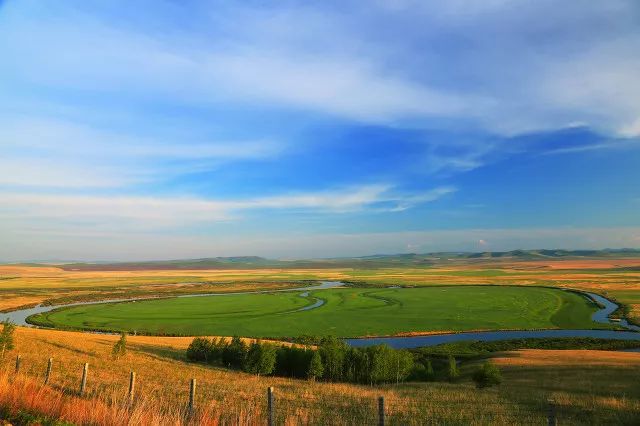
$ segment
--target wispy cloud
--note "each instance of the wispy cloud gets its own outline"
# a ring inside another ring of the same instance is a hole
[[[141,182],[148,182],[187,172],[213,168],[218,164],[231,161],[251,160],[269,158],[280,152],[282,145],[271,140],[210,140],[205,136],[184,132],[182,141],[176,135],[138,135],[101,129],[89,125],[52,118],[13,116],[5,116],[0,122],[0,138],[4,154],[0,159],[0,185],[78,188],[122,187]]]
[[[395,211],[434,201],[455,191],[454,187],[442,187],[418,193],[400,194],[391,185],[367,185],[350,188],[246,199],[210,199],[191,197],[150,197],[61,195],[0,193],[0,218],[7,223],[11,222],[19,228],[30,222],[44,221],[54,228],[62,224],[79,224],[80,228],[93,226],[97,224],[110,224],[118,229],[124,226],[134,228],[141,227],[146,230],[165,227],[186,227],[200,223],[210,223],[235,219],[239,213],[249,210],[267,209],[286,210],[298,209],[335,214],[352,212],[368,209]]]
[[[569,154],[593,151],[597,151],[617,149],[633,148],[640,145],[640,138],[631,138],[629,139],[618,139],[610,140],[600,143],[594,143],[570,147],[553,149],[543,152],[543,155],[548,155]]]
[[[496,1],[486,5],[481,2],[455,2],[450,6],[437,2],[394,2],[390,14],[384,1],[365,14],[349,2],[337,10],[315,6],[290,6],[275,10],[244,6],[218,8],[215,13],[201,13],[191,32],[177,31],[164,34],[141,26],[112,25],[81,8],[61,7],[50,15],[33,16],[15,5],[7,5],[0,48],[15,61],[7,71],[12,79],[53,86],[109,93],[125,89],[129,94],[164,96],[179,102],[202,102],[267,103],[382,124],[426,121],[431,126],[435,118],[457,119],[483,126],[490,131],[512,134],[567,126],[570,122],[583,121],[601,130],[628,133],[640,115],[635,77],[640,72],[640,62],[634,54],[640,35],[630,17],[634,15],[635,2],[619,1],[587,5],[577,2],[508,2]],[[382,23],[408,36],[386,41],[379,40],[374,30]],[[468,33],[465,43],[442,35]],[[546,43],[546,34],[557,34],[559,43]],[[176,12],[157,8],[155,17]],[[218,35],[201,29],[217,25]],[[606,20],[619,23],[615,26],[598,25]]]

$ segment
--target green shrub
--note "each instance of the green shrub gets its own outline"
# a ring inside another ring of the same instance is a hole
[[[460,374],[458,368],[456,359],[451,354],[448,358],[448,365],[447,378],[450,382],[454,382],[459,379]]]
[[[15,340],[14,336],[15,330],[15,325],[8,320],[2,322],[3,329],[0,333],[0,359],[4,358],[5,352],[12,350],[15,346]]]
[[[127,350],[126,346],[127,342],[127,340],[126,333],[122,332],[120,336],[120,338],[115,344],[113,347],[112,351],[112,355],[113,359],[118,359],[125,355]]]
[[[481,366],[473,373],[472,378],[478,388],[484,388],[489,387],[500,384],[502,381],[502,377],[500,371],[496,365],[490,362],[486,362]]]

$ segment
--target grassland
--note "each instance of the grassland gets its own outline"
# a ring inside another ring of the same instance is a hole
[[[79,329],[122,331],[150,334],[188,335],[235,335],[258,337],[288,337],[333,334],[340,337],[373,336],[440,331],[561,328],[594,328],[591,315],[597,308],[585,298],[577,294],[548,288],[504,286],[446,286],[421,288],[367,289],[348,288],[313,291],[307,298],[296,292],[197,297],[82,306],[57,310],[32,317],[34,324]],[[316,298],[326,302],[321,306],[311,310],[299,310],[313,303]]]
[[[50,266],[0,265],[0,311],[38,303],[57,304],[82,300],[102,300],[132,297],[170,296],[178,294],[221,292],[298,287],[304,280],[344,280],[362,285],[382,287],[392,285],[421,287],[425,286],[482,284],[499,285],[543,286],[579,289],[603,294],[627,305],[629,318],[640,323],[640,259],[636,258],[576,259],[561,260],[465,259],[437,261],[421,266],[410,265],[369,268],[357,267],[294,268],[290,269],[266,268],[199,270],[100,270],[77,271]]]
[[[503,385],[478,391],[469,380],[473,365],[462,365],[462,377],[459,383],[414,383],[376,387],[312,382],[274,377],[258,377],[239,372],[184,362],[184,351],[190,338],[129,337],[128,354],[116,362],[108,356],[117,336],[18,328],[17,349],[0,364],[0,411],[7,419],[19,410],[79,424],[111,425],[196,424],[264,424],[266,408],[265,390],[268,385],[275,387],[277,424],[372,424],[376,422],[376,399],[380,394],[386,398],[389,424],[507,425],[518,424],[545,424],[548,397],[556,400],[559,423],[565,425],[606,424],[636,424],[640,414],[640,354],[594,351],[556,351],[528,350],[499,353],[494,360],[501,367],[504,378]],[[187,422],[186,404],[190,378],[197,378],[196,411]],[[125,402],[129,371],[138,373],[138,391],[132,407]],[[86,361],[90,364],[87,394],[82,397],[77,396],[81,367]],[[49,387],[41,385],[48,357],[54,357],[54,368]],[[13,377],[13,355],[22,354],[22,367],[18,378]]]
[[[66,271],[58,267],[26,266],[21,265],[0,265],[0,312],[38,304],[52,305],[80,301],[89,301],[141,297],[164,297],[185,294],[217,293],[259,290],[271,290],[298,287],[304,279],[311,279],[307,273],[284,274],[280,271],[262,270],[256,272],[231,270],[219,271],[90,271],[86,272]]]
[[[18,411],[79,424],[117,425],[194,424],[265,424],[265,387],[275,386],[278,424],[368,424],[375,423],[375,400],[381,394],[387,398],[389,424],[544,424],[548,398],[556,399],[560,424],[638,424],[640,413],[640,354],[596,351],[520,350],[493,355],[503,371],[504,383],[496,388],[478,391],[468,379],[473,365],[463,363],[461,383],[417,383],[372,387],[343,384],[317,383],[273,377],[258,377],[225,369],[185,363],[184,351],[191,338],[129,337],[129,353],[119,362],[109,357],[115,336],[18,328],[17,349],[0,363],[0,420],[13,419]],[[542,290],[538,286],[581,289],[611,296],[630,307],[630,315],[640,319],[640,259],[562,260],[468,259],[409,266],[349,267],[342,262],[339,267],[311,268],[269,268],[200,270],[66,270],[51,266],[0,266],[0,309],[11,309],[27,304],[120,298],[297,287],[305,280],[345,280],[368,288],[312,292],[309,298],[282,295],[279,303],[265,307],[262,296],[256,296],[255,312],[261,314],[276,306],[288,311],[311,303],[311,296],[327,299],[325,308],[340,312],[339,293],[355,292],[352,309],[344,309],[340,327],[355,327],[369,315],[385,315],[384,326],[398,326],[397,309],[411,307],[413,299],[396,295],[400,291],[384,288],[391,285],[410,287],[401,291],[438,291],[442,285],[453,286],[477,284],[500,286],[503,293],[518,285],[519,295]],[[578,325],[588,314],[589,306],[558,309],[553,316],[547,303],[525,305],[533,319],[550,327]],[[138,394],[131,408],[124,401],[130,369],[138,373]],[[89,391],[83,398],[76,395],[82,363],[90,362]],[[187,417],[188,380],[198,378],[196,413]],[[41,385],[48,357],[54,357],[54,373],[49,387]],[[21,374],[13,378],[13,358],[16,353],[23,355]],[[251,320],[229,307],[217,313],[242,319],[250,327]],[[296,318],[286,323],[303,329],[307,323],[298,320],[297,314],[284,314]],[[310,316],[312,324],[324,330],[332,325]],[[220,323],[202,323],[218,334],[223,334]],[[510,309],[522,308],[522,300],[509,300]],[[478,312],[459,310],[458,314],[473,316]],[[545,295],[536,295],[536,302],[547,300]],[[484,315],[485,322],[491,323],[490,311]],[[519,321],[518,314],[508,321]],[[392,299],[403,303],[384,303]],[[427,297],[423,303],[435,303]],[[501,316],[510,316],[508,308]]]

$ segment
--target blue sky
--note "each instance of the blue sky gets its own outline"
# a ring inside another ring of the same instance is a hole
[[[243,255],[291,258],[450,250],[503,250],[519,248],[595,248],[640,246],[640,60],[640,4],[633,0],[583,1],[466,0],[436,1],[397,0],[304,2],[159,1],[9,1],[0,2],[0,258],[9,261],[31,259],[127,260]]]

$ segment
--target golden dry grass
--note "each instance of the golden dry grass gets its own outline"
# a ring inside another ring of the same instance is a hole
[[[632,369],[640,368],[640,352],[625,352],[609,351],[587,350],[545,350],[526,349],[522,350],[507,352],[493,359],[498,365],[511,367],[518,366],[536,367],[541,366],[572,366],[579,365],[583,367],[610,366]]]
[[[28,409],[77,424],[115,425],[200,424],[263,424],[265,420],[267,386],[275,386],[278,424],[375,424],[376,400],[379,395],[385,396],[390,424],[542,424],[547,409],[545,401],[549,396],[558,400],[561,424],[589,424],[585,419],[593,419],[594,423],[631,424],[640,417],[640,368],[640,354],[591,351],[552,351],[530,350],[501,354],[496,360],[503,370],[505,381],[500,387],[480,391],[475,389],[466,377],[461,384],[433,383],[415,383],[374,387],[345,384],[318,383],[274,377],[258,377],[239,372],[188,363],[184,359],[184,351],[191,338],[129,336],[127,356],[117,362],[110,358],[110,351],[118,336],[17,328],[17,348],[0,365],[0,408]],[[137,397],[132,407],[126,405],[126,396],[129,371],[136,371],[138,378]],[[195,414],[189,418],[186,409],[189,381],[196,377],[198,385]],[[84,362],[89,362],[88,394],[82,398],[76,395]],[[54,368],[50,386],[41,387],[48,357],[54,357]],[[13,375],[14,355],[19,352],[23,357],[18,381]]]

